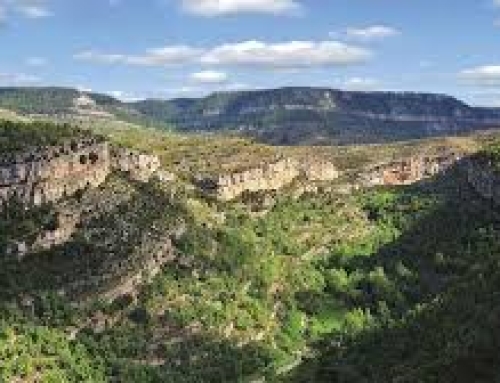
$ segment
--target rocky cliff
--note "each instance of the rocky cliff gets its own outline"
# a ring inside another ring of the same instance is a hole
[[[97,187],[101,185],[112,171],[126,172],[133,180],[145,182],[160,168],[159,157],[112,146],[101,138],[91,138],[83,140],[72,140],[58,146],[38,148],[0,158],[0,206],[11,198],[16,198],[26,205],[38,206],[44,203],[57,201],[63,197],[70,196],[89,187]]]
[[[105,180],[110,171],[109,143],[96,139],[69,142],[57,147],[40,148],[36,150],[17,154],[13,162],[9,163],[3,162],[0,168],[0,204],[12,197],[16,197],[25,204],[39,205],[43,203],[56,201],[64,196],[69,196],[87,187],[97,187]]]
[[[339,174],[335,167],[332,163],[325,161],[309,159],[280,158],[272,162],[263,164],[257,167],[229,174],[220,175],[213,177],[199,177],[196,182],[203,192],[214,196],[218,199],[224,201],[228,201],[236,198],[245,192],[252,192],[278,190],[290,184],[297,179],[301,178],[308,182],[323,181],[331,181],[338,178]]]
[[[147,154],[121,147],[113,147],[111,151],[112,163],[111,161],[112,168],[127,173],[130,177],[132,179],[136,181],[147,182],[151,177],[151,176],[157,172],[161,165],[158,156]]]
[[[359,184],[363,187],[367,187],[397,185],[408,185],[433,176],[444,171],[462,159],[461,153],[449,152],[442,153],[433,155],[423,155],[397,160],[372,167],[361,173],[358,177]]]

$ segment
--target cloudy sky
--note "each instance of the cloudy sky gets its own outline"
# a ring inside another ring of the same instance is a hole
[[[0,86],[23,85],[49,85],[68,86],[108,93],[124,99],[151,97],[169,98],[183,96],[196,96],[219,90],[249,89],[288,86],[322,86],[359,90],[404,90],[449,93],[475,104],[500,106],[500,0],[0,0]]]

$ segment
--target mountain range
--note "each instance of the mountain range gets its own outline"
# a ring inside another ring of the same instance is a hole
[[[500,125],[500,108],[474,107],[448,95],[407,92],[355,92],[320,88],[294,87],[268,90],[225,92],[215,93],[203,98],[182,98],[169,100],[149,99],[131,102],[125,102],[103,94],[83,92],[68,88],[0,88],[0,107],[14,110],[22,114],[55,115],[91,114],[106,117],[114,116],[129,121],[145,123],[186,132],[233,132],[255,138],[265,143],[283,145],[297,145],[312,144],[317,145],[378,143],[467,133]]]

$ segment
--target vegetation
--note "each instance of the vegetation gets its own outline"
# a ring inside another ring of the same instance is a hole
[[[344,92],[336,90],[311,88],[292,88],[283,89],[216,93],[201,99],[182,99],[166,101],[154,100],[146,100],[133,104],[134,108],[158,121],[168,122],[183,131],[219,131],[242,132],[267,143],[283,145],[384,143],[411,139],[440,136],[448,129],[449,135],[487,127],[488,123],[479,123],[475,126],[471,125],[470,120],[464,122],[463,117],[500,119],[498,111],[471,107],[451,97],[440,95],[411,93],[359,92]],[[427,124],[420,122],[422,118],[447,119],[447,123],[433,132],[429,130]],[[391,116],[396,108],[398,114],[416,117],[405,121],[392,119]],[[462,117],[458,118],[458,112]]]
[[[73,89],[59,88],[2,88],[0,91],[0,107],[13,110],[23,114],[54,114],[67,113],[73,105],[73,99],[78,95],[78,91]]]
[[[28,123],[24,122],[14,122],[6,120],[0,120],[0,156],[13,153],[42,146],[53,146],[69,140],[90,135],[86,132],[73,127],[68,124],[56,124],[48,122],[40,122],[40,121]]]
[[[13,110],[23,115],[34,115],[55,118],[70,118],[85,121],[97,116],[104,120],[119,120],[169,130],[175,129],[185,132],[228,132],[245,135],[269,144],[290,145],[318,144],[322,145],[384,143],[461,133],[469,133],[482,129],[491,128],[491,121],[500,121],[499,111],[493,108],[475,108],[451,97],[443,95],[414,93],[362,92],[345,92],[331,89],[311,88],[290,88],[245,92],[220,92],[201,99],[149,100],[126,103],[106,95],[91,93],[65,88],[29,88],[4,88],[0,90],[0,108]],[[88,109],[76,107],[75,100],[83,93],[94,102]],[[428,118],[446,122],[434,129],[429,129]],[[391,118],[396,112],[401,115],[414,117],[406,120]]]
[[[199,171],[228,171],[274,157],[278,150],[240,138],[200,135],[186,137],[172,132],[145,132],[131,124],[105,122],[93,128],[116,142],[160,154],[163,166],[181,175],[181,181],[136,183],[119,174],[112,175],[100,188],[87,190],[56,203],[27,210],[13,199],[0,213],[0,381],[85,382],[247,382],[265,378],[269,381],[368,382],[488,382],[498,380],[498,300],[499,210],[471,191],[459,168],[412,186],[363,190],[347,195],[336,192],[335,185],[299,195],[288,189],[278,193],[247,193],[231,203],[216,202],[199,194],[188,182]],[[318,155],[332,159],[341,169],[351,173],[376,162],[423,151],[439,151],[444,145],[472,151],[493,139],[489,137],[437,140],[381,146],[334,148],[278,148],[287,155]],[[11,241],[32,241],[39,233],[56,227],[58,214],[70,211],[80,218],[74,235],[65,244],[26,256],[21,262],[5,253]],[[159,248],[171,240],[176,250],[151,280],[143,274],[144,285],[123,289],[126,293],[111,301],[104,299],[107,292],[126,287],[131,278],[141,274]],[[37,123],[33,125],[10,125],[4,130],[34,144],[65,138],[70,129]]]
[[[102,364],[97,360],[93,360],[82,345],[67,340],[67,336],[60,331],[45,327],[14,323],[0,323],[0,375],[0,381],[5,382],[28,381],[47,382],[71,382],[78,383],[82,382],[93,383],[106,381]]]

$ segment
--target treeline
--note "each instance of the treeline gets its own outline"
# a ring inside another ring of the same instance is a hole
[[[4,121],[0,120],[0,156],[10,153],[23,150],[29,148],[40,146],[51,146],[56,145],[68,140],[81,138],[90,136],[90,132],[73,127],[68,124],[56,124],[48,122],[39,121],[27,123],[23,122]]]
[[[7,109],[11,109],[23,114],[43,114],[54,115],[67,113],[73,105],[73,100],[79,95],[78,90],[62,88],[0,88],[0,107]]]

